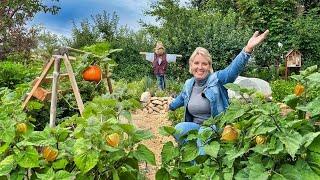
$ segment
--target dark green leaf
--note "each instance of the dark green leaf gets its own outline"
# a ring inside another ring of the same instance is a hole
[[[315,138],[319,137],[320,133],[320,132],[317,132],[313,133],[315,132],[311,132],[303,136],[304,141],[303,139],[304,148],[305,146],[306,148],[313,142]]]
[[[8,174],[13,170],[16,165],[14,160],[14,156],[13,155],[9,155],[11,156],[8,156],[0,162],[0,176],[3,176]]]
[[[214,141],[212,141],[209,145],[206,145],[205,144],[204,149],[206,153],[207,154],[214,158],[217,158],[218,153],[220,148],[220,144],[218,142]]]
[[[169,172],[164,168],[159,169],[156,173],[156,180],[170,180],[171,179],[170,176]]]
[[[198,155],[198,149],[196,143],[194,141],[190,141],[183,147],[182,152],[182,162],[188,162],[194,160]]]
[[[156,165],[155,156],[153,152],[148,149],[145,145],[141,144],[139,144],[136,151],[133,152],[133,156],[140,161],[146,161],[148,163],[153,164],[151,165]]]
[[[76,165],[81,171],[83,174],[87,172],[96,166],[96,165],[99,160],[99,152],[95,150],[92,149],[85,152],[80,153],[76,153],[75,156],[74,161]]]
[[[38,167],[39,165],[39,155],[37,151],[34,147],[30,146],[29,146],[23,151],[17,151],[15,155],[15,160],[21,167],[28,168]]]
[[[158,130],[160,134],[164,136],[168,136],[173,135],[176,131],[174,127],[168,126],[163,126],[158,129]]]
[[[295,156],[295,155],[299,149],[303,142],[303,138],[299,133],[295,131],[292,131],[284,134],[282,133],[278,133],[277,135],[282,143],[284,144],[287,151],[291,156],[293,159]]]
[[[0,140],[4,142],[8,142],[8,143],[12,142],[15,137],[15,127],[13,122],[8,119],[1,119],[0,122]]]
[[[56,161],[52,163],[52,167],[55,169],[64,169],[68,163],[68,160],[64,159],[58,159],[60,160],[56,160]]]
[[[163,148],[161,154],[162,161],[164,164],[169,162],[171,160],[177,157],[178,155],[179,157],[179,149],[175,147],[174,146],[172,142],[170,141],[166,143],[163,146]]]

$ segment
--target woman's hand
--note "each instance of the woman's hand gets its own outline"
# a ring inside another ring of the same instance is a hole
[[[256,31],[253,35],[249,40],[244,50],[245,52],[250,53],[251,53],[256,46],[262,43],[269,33],[269,30],[266,30],[265,32],[259,35],[259,31]]]

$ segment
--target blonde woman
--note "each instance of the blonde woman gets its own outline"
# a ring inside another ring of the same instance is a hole
[[[209,52],[205,48],[199,47],[193,52],[189,60],[189,71],[193,76],[192,78],[187,80],[181,93],[174,101],[170,103],[169,108],[170,110],[174,110],[182,106],[185,108],[184,122],[178,123],[175,127],[178,133],[174,134],[178,143],[184,143],[185,139],[180,138],[192,130],[198,130],[199,134],[205,129],[201,125],[204,121],[219,114],[227,109],[229,103],[227,89],[222,85],[234,82],[247,63],[254,48],[263,41],[267,37],[269,30],[264,31],[260,36],[258,31],[255,32],[241,52],[239,53],[229,66],[224,69],[214,72],[212,66],[212,58]],[[204,155],[203,144],[198,140],[197,142],[200,155]],[[217,129],[213,124],[212,129],[213,130]]]

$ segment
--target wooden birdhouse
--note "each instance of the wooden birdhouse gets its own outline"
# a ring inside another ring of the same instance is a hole
[[[286,71],[286,75],[285,75],[287,79],[288,74],[293,71],[299,71],[299,70],[301,66],[302,59],[301,58],[302,54],[297,50],[291,50],[285,55]]]
[[[285,55],[285,59],[286,61],[287,67],[301,67],[301,53],[297,50],[291,50]]]

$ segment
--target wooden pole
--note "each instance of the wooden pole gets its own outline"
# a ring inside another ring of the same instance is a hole
[[[109,66],[110,65],[106,64],[106,71],[107,83],[110,95],[111,94],[113,93],[113,90],[110,76],[109,75]]]
[[[139,52],[139,54],[144,55],[148,53],[149,52]],[[182,55],[178,54],[176,54],[176,57],[182,57]]]
[[[71,84],[76,100],[81,116],[83,113],[84,107],[80,94],[79,89],[77,85],[75,77],[73,72],[72,67],[67,55],[65,53],[64,56],[64,63],[66,67],[67,73],[68,73]]]
[[[55,127],[56,118],[57,108],[57,101],[58,87],[60,71],[60,67],[61,63],[60,58],[56,58],[55,60],[54,67],[53,77],[52,84],[51,104],[50,109],[50,121],[49,125],[51,128]]]
[[[53,56],[47,64],[45,68],[42,72],[40,76],[38,81],[36,82],[31,91],[28,95],[24,102],[23,101],[22,108],[24,109],[29,101],[33,95],[33,94],[39,86],[48,73],[52,65],[55,60]]]

